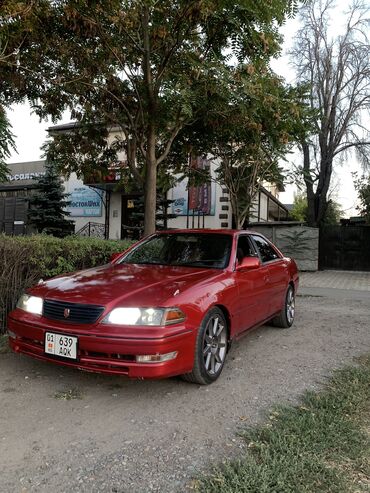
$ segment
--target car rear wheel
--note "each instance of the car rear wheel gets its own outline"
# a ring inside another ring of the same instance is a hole
[[[285,302],[283,307],[279,315],[272,320],[274,326],[281,328],[287,328],[291,327],[294,321],[295,313],[295,295],[294,288],[290,284],[286,293]]]
[[[204,318],[199,329],[196,342],[193,371],[182,376],[184,380],[202,385],[206,385],[215,381],[219,376],[223,368],[226,357],[228,345],[228,338],[227,323],[224,314],[219,308],[215,307],[208,312]]]

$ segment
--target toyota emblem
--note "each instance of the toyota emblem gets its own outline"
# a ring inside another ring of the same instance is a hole
[[[64,318],[68,318],[70,314],[70,310],[69,308],[65,308],[64,311]]]

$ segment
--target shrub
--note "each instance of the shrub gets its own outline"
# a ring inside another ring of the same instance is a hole
[[[15,237],[0,235],[0,257],[1,261],[0,280],[0,333],[5,331],[7,314],[14,308],[17,300],[24,290],[35,284],[41,279],[49,278],[63,273],[76,271],[104,264],[108,262],[112,253],[123,251],[131,245],[131,241],[117,241],[88,238],[69,237],[62,239],[42,235]]]

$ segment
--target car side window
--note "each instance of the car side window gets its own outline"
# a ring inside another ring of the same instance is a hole
[[[245,257],[256,256],[256,253],[254,248],[250,240],[247,235],[242,235],[238,237],[237,250],[237,259],[239,262]]]
[[[255,235],[253,235],[253,239],[255,242],[259,251],[262,261],[263,262],[268,262],[276,259],[280,257],[279,256],[275,250],[273,248],[266,240],[259,236]]]

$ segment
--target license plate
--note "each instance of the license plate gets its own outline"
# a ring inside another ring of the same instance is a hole
[[[50,332],[46,332],[45,337],[45,353],[56,356],[76,360],[77,358],[77,350],[78,338],[67,335],[54,333]]]

